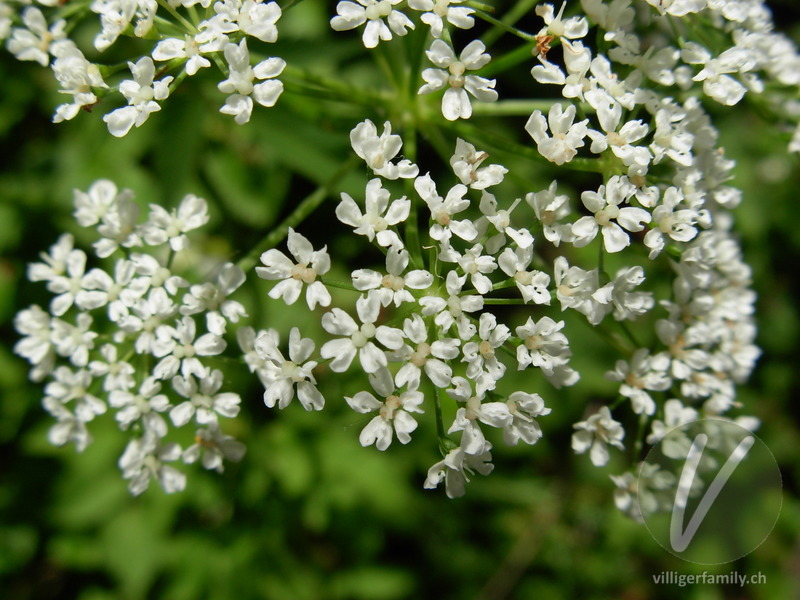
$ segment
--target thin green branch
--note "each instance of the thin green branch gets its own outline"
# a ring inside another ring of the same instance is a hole
[[[274,247],[287,237],[289,229],[297,226],[321,205],[323,201],[333,193],[335,188],[343,178],[359,164],[361,159],[355,155],[343,165],[327,182],[318,187],[315,191],[300,202],[292,213],[288,216],[266,236],[244,257],[236,263],[245,272],[253,269],[262,253]]]

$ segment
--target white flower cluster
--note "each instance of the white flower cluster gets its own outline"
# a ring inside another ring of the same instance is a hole
[[[404,158],[397,123],[384,122],[382,131],[367,118],[349,132],[352,149],[365,162],[371,176],[362,195],[342,193],[334,214],[354,235],[363,236],[386,257],[382,265],[361,264],[350,270],[350,281],[331,281],[331,255],[293,228],[288,229],[287,252],[272,247],[261,255],[258,277],[274,282],[268,296],[292,305],[302,297],[312,314],[318,313],[324,339],[310,339],[294,326],[285,345],[277,330],[240,327],[237,334],[244,361],[263,383],[265,405],[285,409],[295,397],[305,410],[322,410],[325,388],[319,374],[357,371],[365,375],[345,401],[356,412],[372,416],[359,435],[362,446],[409,442],[423,414],[435,421],[442,458],[430,467],[424,486],[436,488],[443,480],[449,497],[462,495],[472,473],[489,474],[493,439],[534,445],[543,435],[538,421],[557,405],[539,395],[542,380],[557,389],[577,384],[581,375],[572,367],[573,344],[559,311],[571,311],[602,333],[618,353],[607,379],[619,384],[617,401],[589,411],[574,427],[571,447],[600,468],[621,457],[618,450],[657,442],[666,431],[691,418],[726,418],[737,407],[736,387],[750,375],[760,351],[755,345],[754,291],[733,230],[733,211],[742,193],[728,184],[734,165],[718,144],[718,133],[702,103],[734,106],[749,94],[795,131],[789,150],[800,151],[800,54],[786,37],[774,32],[762,0],[575,0],[560,6],[539,2],[534,11],[542,28],[534,35],[503,22],[460,0],[341,0],[330,26],[338,32],[361,28],[366,49],[425,24],[425,56],[431,64],[406,89],[419,87],[414,111],[402,106],[412,136],[433,117],[425,97],[442,91],[439,142],[453,133],[452,176],[438,177],[416,165],[416,136]],[[37,306],[21,312],[16,325],[23,337],[16,350],[33,364],[34,380],[53,379],[46,385],[45,407],[59,420],[50,438],[82,448],[89,442],[85,424],[111,406],[123,428],[138,431],[121,461],[133,490],[138,493],[156,475],[168,490],[184,484],[182,476],[162,463],[182,456],[176,446],[166,443],[166,411],[176,428],[197,420],[197,444],[182,454],[191,463],[202,450],[207,469],[241,456],[242,448],[217,430],[217,416],[235,416],[240,399],[220,391],[222,374],[203,361],[222,352],[227,323],[244,316],[242,307],[227,298],[245,279],[235,265],[224,265],[216,282],[192,286],[171,271],[169,263],[135,250],[144,246],[169,246],[171,253],[187,247],[187,233],[206,222],[205,202],[189,195],[173,213],[153,205],[144,224],[129,193],[100,181],[87,194],[76,194],[76,219],[102,235],[94,249],[101,260],[120,253],[112,274],[86,267],[87,257],[64,235],[43,262],[31,268],[30,279],[45,282],[54,295],[49,314]],[[228,97],[220,110],[241,124],[249,121],[255,103],[271,107],[284,89],[278,78],[286,65],[276,57],[251,65],[247,36],[272,44],[281,10],[273,1],[172,1],[166,18],[185,31],[185,37],[165,36],[156,29],[161,3],[95,0],[90,9],[102,17],[95,45],[102,52],[130,25],[138,37],[159,39],[151,54],[129,64],[133,78],[116,86],[128,103],[103,118],[115,136],[141,125],[182,78],[225,59],[225,79],[217,87]],[[529,84],[558,99],[486,104],[480,110],[518,116],[523,109],[525,148],[510,138],[506,149],[531,158],[552,183],[509,196],[508,167],[490,163],[480,131],[451,122],[471,118],[478,102],[498,101],[497,81],[478,75],[491,61],[481,39],[454,46],[451,28],[470,30],[476,17],[535,44]],[[85,59],[66,33],[66,23],[31,5],[2,22],[9,49],[19,58],[49,64],[72,102],[57,109],[55,121],[72,118],[109,91],[99,68]],[[633,516],[659,507],[630,497],[634,471],[614,476],[618,506]],[[645,468],[639,475],[655,498],[675,483],[668,475]],[[630,410],[642,424],[639,440],[627,436],[620,413]],[[508,369],[536,373],[526,390],[509,384]],[[115,327],[107,340],[93,331],[94,310]],[[352,303],[333,307],[332,286],[353,291]],[[594,173],[577,183],[566,180],[572,170]],[[106,403],[89,388],[97,380],[109,395]],[[160,76],[154,62],[165,62],[177,75]],[[194,315],[206,313],[205,332],[198,335]],[[758,426],[752,417],[737,417],[750,428]],[[197,20],[197,4],[206,10],[206,19]]]
[[[542,434],[536,419],[550,412],[535,389],[503,390],[506,368],[536,368],[555,388],[576,384],[580,375],[569,365],[572,352],[564,321],[553,317],[551,303],[579,312],[592,326],[608,328],[607,319],[617,320],[631,341],[618,349],[624,356],[606,376],[619,384],[619,399],[654,428],[648,443],[654,443],[666,405],[690,408],[699,417],[720,417],[737,405],[735,385],[746,379],[758,358],[749,271],[730,232],[731,210],[740,202],[740,192],[727,184],[733,164],[717,145],[717,134],[697,97],[676,101],[669,87],[682,77],[691,87],[688,62],[680,68],[668,46],[634,53],[633,15],[628,0],[617,0],[610,6],[584,1],[585,16],[566,17],[548,4],[536,8],[545,25],[537,36],[539,56],[531,75],[540,83],[560,85],[568,102],[553,102],[547,114],[535,109],[524,126],[542,158],[568,170],[574,160],[602,175],[602,184],[579,192],[580,206],[559,189],[559,182],[509,201],[489,191],[501,184],[508,169],[498,164],[483,166],[488,154],[459,138],[450,163],[459,182],[444,190],[408,159],[397,160],[402,142],[387,121],[382,135],[369,119],[351,132],[351,145],[376,177],[368,182],[362,201],[344,193],[335,212],[339,220],[380,248],[387,257],[384,269],[359,268],[351,272],[352,289],[359,293],[355,317],[337,306],[322,315],[322,328],[331,336],[313,356],[314,344],[293,329],[289,352],[298,355],[285,370],[275,331],[262,332],[251,347],[262,363],[251,365],[266,386],[265,401],[274,406],[279,384],[281,408],[292,398],[291,380],[306,410],[324,406],[312,371],[323,360],[333,372],[345,372],[356,363],[372,386],[346,399],[355,411],[378,413],[361,434],[361,443],[386,449],[394,436],[406,444],[417,424],[413,414],[432,411],[442,420],[441,402],[449,396],[457,408],[452,423],[438,427],[444,458],[430,469],[425,487],[435,487],[444,478],[449,496],[462,495],[469,472],[490,472],[492,445],[483,431],[499,428],[506,443],[535,443]],[[464,74],[490,60],[481,41],[471,42],[457,59],[448,43],[436,38],[427,54],[438,69],[424,70],[422,94],[447,87],[441,111],[448,121],[472,116],[467,92],[484,101],[496,100],[493,85]],[[274,249],[264,253],[258,275],[278,282],[269,295],[293,303],[305,287],[309,308],[331,306],[331,296],[324,286],[331,258],[293,230],[288,240],[292,259]],[[625,430],[607,405],[575,425],[572,447],[599,467],[611,461],[610,447],[625,448]],[[646,317],[658,341],[641,347],[624,323]],[[385,17],[400,22],[389,2],[365,6],[367,27]],[[597,57],[580,41],[596,26],[612,47]],[[502,323],[491,305],[528,305],[521,322]],[[674,272],[670,295],[657,297],[658,285],[646,285],[649,273],[663,274]],[[585,266],[575,249],[598,245],[600,262]],[[427,239],[418,240],[416,207],[427,207]],[[549,44],[558,37],[563,47],[563,67],[548,58]],[[391,180],[413,180],[402,197],[394,195]],[[335,28],[345,29],[341,16],[353,3],[341,2]],[[617,272],[605,273],[603,256],[613,256]],[[772,73],[778,68],[762,61],[757,68]],[[710,18],[728,18],[710,9]]]
[[[24,6],[19,13],[0,18],[0,41],[8,37],[7,48],[20,60],[36,61],[43,66],[50,66],[61,89],[71,100],[56,109],[53,120],[59,122],[74,118],[82,108],[90,109],[114,91],[122,95],[127,105],[107,113],[103,118],[112,136],[123,137],[134,127],[140,127],[171,93],[180,80],[216,63],[225,77],[218,85],[219,92],[228,95],[219,112],[233,116],[237,124],[249,122],[255,102],[266,107],[273,106],[283,91],[283,84],[278,78],[286,65],[282,59],[272,57],[252,65],[247,43],[249,37],[270,44],[279,38],[276,23],[283,13],[277,3],[252,0],[220,0],[212,4],[209,0],[170,2],[166,8],[155,1],[94,0],[81,11],[72,11],[71,19],[84,18],[88,13],[99,16],[101,30],[94,39],[94,49],[102,54],[131,28],[136,37],[157,41],[150,53],[127,63],[132,77],[109,86],[102,75],[111,69],[88,61],[76,43],[67,36],[68,22],[58,16],[57,3],[41,2],[42,6]],[[162,70],[176,69],[177,74],[156,78]],[[199,19],[198,7],[204,9],[207,18]],[[166,63],[164,69],[157,68],[155,63]]]
[[[80,227],[95,228],[101,237],[94,244],[94,258],[76,246],[72,234],[63,234],[39,262],[29,265],[28,279],[43,283],[53,296],[48,311],[35,304],[17,314],[14,325],[21,336],[14,351],[31,363],[31,379],[45,382],[43,407],[57,422],[49,431],[49,440],[58,447],[72,442],[80,452],[92,441],[87,424],[111,409],[120,428],[133,435],[118,463],[133,495],[142,493],[154,477],[168,493],[184,489],[186,475],[167,463],[181,460],[187,464],[201,461],[205,468],[222,472],[224,460],[239,461],[244,454],[244,446],[220,430],[219,417],[233,418],[240,412],[240,395],[223,391],[223,372],[209,361],[227,349],[224,337],[228,325],[247,315],[242,304],[228,297],[246,280],[243,271],[232,263],[221,265],[214,280],[192,285],[171,267],[172,257],[189,246],[187,234],[208,222],[206,201],[188,194],[172,212],[152,204],[146,221],[138,222],[139,206],[129,190],[120,191],[110,180],[98,180],[85,192],[75,190],[75,217]],[[170,439],[170,422],[174,430],[192,424],[196,428],[195,443],[183,449]]]

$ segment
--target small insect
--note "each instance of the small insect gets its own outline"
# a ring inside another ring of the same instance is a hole
[[[536,36],[536,46],[538,54],[544,59],[546,59],[546,56],[550,49],[550,42],[554,41],[554,36],[550,35],[543,34]]]

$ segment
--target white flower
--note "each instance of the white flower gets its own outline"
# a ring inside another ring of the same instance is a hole
[[[641,97],[644,93],[641,87],[642,72],[635,70],[624,79],[614,72],[611,67],[612,63],[604,55],[600,54],[592,59],[590,65],[592,89],[602,88],[604,95],[610,96],[619,105],[629,110],[633,110],[636,104],[642,102]],[[652,77],[664,85],[674,85],[674,76],[670,66],[663,65],[662,52],[660,52],[654,58],[649,50],[645,57],[631,58],[634,63],[639,65],[650,73]],[[669,54],[663,57],[671,61],[671,55],[669,49],[664,49]],[[653,70],[664,71],[664,73],[652,73]],[[615,48],[610,51],[612,53],[620,48]]]
[[[442,99],[442,112],[445,118],[451,121],[461,118],[469,118],[472,113],[472,107],[467,92],[483,103],[497,101],[498,95],[494,88],[496,81],[473,75],[465,75],[466,70],[478,70],[490,62],[491,56],[485,52],[485,45],[479,40],[474,40],[464,48],[457,60],[452,48],[444,41],[437,38],[426,52],[429,59],[437,68],[427,68],[421,74],[426,83],[418,90],[418,94],[428,94],[448,87]]]
[[[109,392],[115,390],[129,390],[135,386],[135,376],[136,370],[131,364],[124,360],[120,360],[118,356],[118,347],[112,344],[103,344],[99,350],[101,357],[105,360],[93,360],[88,364],[88,368],[92,376],[96,378],[103,377],[103,390]]]
[[[599,230],[602,232],[605,250],[610,253],[619,252],[630,244],[630,239],[626,231],[637,232],[642,230],[645,223],[650,223],[651,214],[642,208],[628,207],[619,208],[633,195],[635,188],[626,177],[614,176],[605,185],[601,185],[597,192],[589,190],[582,193],[581,198],[584,205],[593,215],[580,218],[571,228],[576,239],[573,243],[578,247],[585,246],[595,238]]]
[[[629,363],[623,360],[617,361],[614,370],[605,374],[609,380],[621,382],[619,394],[630,399],[633,410],[636,414],[642,414],[651,415],[655,413],[656,407],[655,402],[647,391],[665,391],[672,385],[672,380],[666,373],[670,362],[667,356],[661,354],[650,357],[649,350],[642,348],[635,352]]]
[[[51,315],[43,310],[37,305],[32,305],[27,309],[21,310],[14,316],[14,325],[16,330],[22,337],[14,346],[14,352],[29,361],[33,366],[29,377],[34,381],[40,381],[53,370],[55,359],[55,353],[51,338],[52,332]]]
[[[557,181],[553,181],[547,190],[535,193],[528,193],[525,197],[526,202],[531,206],[537,218],[542,224],[545,238],[557,247],[562,241],[571,242],[575,238],[572,234],[571,225],[560,223],[560,220],[570,214],[569,197],[565,195],[556,195]]]
[[[643,291],[633,291],[645,281],[644,271],[641,265],[620,269],[614,277],[611,298],[614,308],[614,318],[618,320],[634,319],[638,316],[644,314],[653,308],[655,301],[651,292]]]
[[[508,405],[504,402],[483,402],[486,392],[494,388],[495,382],[492,378],[484,375],[479,377],[475,382],[475,393],[473,394],[471,384],[464,378],[456,376],[453,380],[454,388],[445,391],[455,400],[466,404],[457,410],[455,419],[447,433],[450,434],[462,430],[461,448],[468,454],[481,454],[487,443],[478,421],[495,428],[506,428],[512,420]]]
[[[584,92],[590,88],[592,83],[587,77],[591,62],[591,50],[583,46],[582,42],[578,41],[571,42],[565,38],[562,41],[566,74],[556,65],[550,62],[540,53],[537,58],[541,64],[534,66],[531,70],[532,77],[539,83],[561,85],[564,98],[573,98],[584,99]]]
[[[202,55],[196,38],[192,36],[186,35],[183,40],[176,38],[168,38],[160,41],[153,50],[152,56],[155,61],[168,61],[178,59],[185,59],[185,67],[186,74],[190,76],[194,75],[202,68],[210,67],[210,61]]]
[[[256,350],[255,345],[256,338],[269,333],[265,330],[259,330],[258,333],[251,327],[247,326],[243,326],[238,328],[236,332],[237,338],[237,342],[242,353],[242,357],[250,372],[255,373],[265,388],[274,381],[274,370],[272,362]],[[277,331],[271,330],[269,335],[274,335],[277,341]]]
[[[385,247],[402,248],[403,244],[398,235],[388,228],[403,222],[408,218],[410,209],[410,201],[405,197],[389,202],[391,196],[389,191],[383,188],[379,178],[374,178],[366,185],[365,200],[365,211],[363,215],[352,197],[345,193],[341,192],[341,201],[336,209],[336,216],[342,222],[355,228],[355,234],[364,235],[371,241],[376,238],[379,245]]]
[[[661,319],[656,322],[655,328],[658,338],[666,347],[671,359],[669,374],[676,379],[685,380],[693,378],[695,373],[702,371],[709,365],[710,359],[709,353],[701,348],[714,336],[710,326],[701,322],[688,326],[683,322],[672,319]]]
[[[378,137],[376,126],[368,119],[356,126],[350,133],[351,145],[355,153],[365,161],[374,174],[390,180],[395,180],[399,178],[412,178],[418,176],[419,168],[408,159],[404,159],[396,164],[390,161],[400,152],[402,144],[401,136],[391,134],[391,124],[388,120],[384,124],[384,132]]]
[[[289,357],[288,361],[279,349],[277,332],[273,331],[261,333],[255,341],[255,353],[263,360],[267,362],[266,368],[269,381],[265,383],[264,401],[266,406],[272,408],[277,402],[278,408],[283,409],[291,402],[296,392],[298,399],[305,410],[321,410],[324,405],[324,398],[316,387],[316,381],[312,372],[318,363],[308,359],[314,351],[315,345],[311,339],[301,337],[299,329],[295,327],[290,330],[288,353]]]
[[[79,313],[76,318],[76,324],[73,326],[59,319],[52,319],[52,340],[58,354],[63,357],[68,357],[73,365],[79,367],[85,367],[88,363],[89,351],[94,348],[94,341],[99,334],[91,330],[92,318],[88,313]]]
[[[153,25],[158,5],[156,0],[94,0],[90,6],[92,11],[99,14],[102,27],[101,32],[95,36],[94,45],[99,52],[103,52],[111,46],[125,30],[129,28],[134,17],[137,19],[133,29],[134,35],[141,38],[146,36]]]
[[[451,248],[440,253],[440,260],[447,261],[454,261],[458,263],[465,275],[469,276],[472,286],[482,295],[488,293],[492,288],[492,281],[485,275],[496,270],[497,266],[494,257],[487,255],[483,255],[483,246],[480,244],[476,244],[461,254],[458,253]]]
[[[434,279],[432,274],[424,270],[414,270],[404,273],[409,263],[409,254],[407,250],[389,247],[386,254],[386,275],[382,274],[376,271],[365,269],[359,269],[352,272],[352,279],[354,287],[361,292],[372,290],[378,295],[382,306],[386,307],[393,303],[398,306],[405,302],[414,301],[414,297],[407,288],[414,290],[425,290],[433,284]]]
[[[273,43],[277,41],[278,33],[276,23],[282,15],[281,7],[274,1],[266,2],[259,0],[224,0],[214,4],[214,10],[228,22],[237,24],[237,29],[246,35],[254,37],[264,42]]]
[[[202,312],[206,314],[207,327],[210,332],[220,336],[225,333],[228,321],[237,323],[241,317],[247,316],[244,306],[235,300],[231,300],[227,297],[240,287],[245,281],[245,274],[239,267],[231,263],[226,263],[219,272],[216,283],[208,282],[191,286],[188,293],[183,296],[183,305],[180,310],[182,315],[192,315]]]
[[[446,298],[439,296],[425,296],[419,300],[424,316],[435,316],[434,323],[441,328],[442,332],[447,332],[455,323],[460,339],[469,340],[476,332],[476,328],[465,313],[469,313],[483,310],[484,300],[482,296],[477,294],[467,294],[460,296],[461,291],[466,279],[466,275],[459,277],[455,270],[447,273],[445,284]]]
[[[652,159],[652,155],[648,147],[633,145],[648,134],[650,128],[641,120],[629,121],[620,127],[620,123],[622,115],[622,106],[603,90],[591,90],[586,93],[586,98],[590,105],[596,110],[599,121],[604,133],[589,129],[588,136],[593,140],[589,151],[598,154],[610,147],[613,153],[627,166],[635,165],[646,169]]]
[[[84,227],[91,227],[103,220],[116,203],[134,198],[133,192],[127,189],[120,192],[114,182],[106,179],[101,179],[92,183],[86,192],[77,189],[73,190],[73,200],[75,207],[73,214],[78,224]]]
[[[482,313],[479,318],[478,335],[480,341],[471,341],[464,344],[462,362],[468,363],[466,375],[469,379],[475,380],[482,374],[488,374],[493,380],[499,380],[505,372],[506,366],[497,359],[495,351],[507,341],[511,334],[510,330],[503,324],[498,324],[495,316],[490,313]]]
[[[516,445],[520,439],[530,445],[535,443],[542,437],[542,431],[535,417],[547,415],[552,411],[546,407],[542,398],[537,394],[532,394],[520,391],[511,393],[506,402],[513,420],[503,428],[503,439],[507,445]]]
[[[182,200],[178,208],[169,212],[159,205],[151,204],[148,221],[142,227],[144,240],[151,245],[160,245],[168,242],[173,251],[178,252],[188,247],[189,241],[185,234],[206,224],[209,218],[206,200],[189,193]]]
[[[624,449],[622,441],[625,433],[621,424],[613,419],[608,406],[602,406],[598,412],[592,415],[587,420],[573,424],[576,431],[572,437],[572,448],[578,454],[582,454],[589,450],[592,463],[597,467],[604,466],[610,458],[606,445],[609,444],[620,449]]]
[[[687,114],[678,106],[665,101],[654,115],[655,129],[652,142],[650,148],[654,155],[653,163],[658,164],[666,155],[681,166],[688,167],[692,166],[694,159],[692,152],[692,148],[694,141],[694,135],[687,130],[685,121]]]
[[[539,304],[550,305],[551,295],[548,289],[550,282],[550,276],[542,271],[534,270],[527,270],[533,258],[533,245],[526,248],[517,247],[517,249],[505,248],[498,258],[498,264],[501,270],[513,279],[525,302],[532,302]]]
[[[169,295],[173,296],[177,295],[180,288],[188,287],[189,283],[186,279],[174,274],[166,267],[162,266],[161,262],[150,254],[135,253],[131,255],[131,260],[135,266],[136,272],[139,277],[134,280],[129,288],[132,292],[136,291],[140,296],[149,290],[160,288]]]
[[[91,437],[84,422],[67,409],[62,403],[51,397],[45,396],[42,401],[42,406],[57,422],[49,430],[47,436],[50,443],[56,446],[63,446],[68,443],[73,442],[77,451],[82,452],[88,445],[91,441]]]
[[[455,152],[450,159],[450,164],[461,183],[475,189],[482,190],[488,187],[499,184],[509,170],[502,166],[497,164],[480,167],[481,163],[488,157],[488,153],[482,151],[478,152],[475,147],[462,139],[457,137]]]
[[[693,77],[693,81],[702,81],[705,94],[724,105],[731,106],[737,104],[743,97],[747,89],[742,83],[732,77],[730,73],[739,73],[749,70],[752,66],[748,53],[745,49],[736,47],[730,48],[715,58],[704,48],[695,42],[687,42],[680,54],[685,63],[703,65],[702,69]]]
[[[469,481],[468,474],[472,474],[476,471],[483,475],[487,475],[495,468],[491,463],[491,444],[487,441],[478,453],[468,454],[460,446],[449,451],[445,458],[430,467],[424,485],[425,489],[435,489],[444,478],[445,482],[446,493],[449,498],[454,498],[463,496],[465,492],[465,484]]]
[[[22,20],[25,28],[13,28],[7,44],[8,49],[18,60],[27,61],[37,61],[42,67],[47,67],[49,63],[49,53],[51,44],[66,37],[65,28],[67,24],[65,20],[59,19],[48,29],[47,22],[40,9],[36,7],[28,7],[22,13]]]
[[[540,368],[549,381],[556,387],[569,386],[577,382],[579,377],[578,373],[567,365],[571,354],[567,337],[560,331],[564,326],[564,321],[556,322],[549,317],[543,316],[537,323],[530,316],[525,324],[517,327],[515,331],[522,343],[517,348],[518,369],[521,370],[530,365]]]
[[[545,158],[558,165],[571,161],[576,156],[578,148],[584,146],[584,139],[588,134],[588,118],[573,124],[576,112],[576,106],[571,104],[564,110],[559,102],[550,107],[547,120],[539,110],[534,111],[526,124],[525,128],[537,144],[537,149]],[[552,136],[547,134],[548,124]]]
[[[286,63],[280,58],[271,57],[251,67],[246,38],[243,38],[238,45],[231,43],[227,44],[224,49],[224,54],[229,66],[228,78],[217,85],[218,89],[222,92],[229,95],[225,103],[220,109],[221,113],[233,116],[237,124],[243,124],[249,122],[253,107],[253,99],[264,107],[271,107],[276,103],[284,88],[283,83],[275,78],[282,73]],[[254,83],[255,79],[264,80],[259,83]]]
[[[415,190],[426,203],[431,213],[431,218],[434,222],[430,229],[431,238],[438,241],[448,241],[452,233],[467,241],[472,241],[477,237],[478,231],[473,223],[466,219],[462,220],[452,219],[453,216],[469,207],[470,203],[464,196],[467,192],[467,186],[459,184],[450,189],[444,199],[439,196],[435,184],[429,174],[416,178],[414,184]]]
[[[368,373],[373,373],[388,364],[385,352],[377,347],[372,340],[375,339],[391,350],[399,350],[403,344],[403,334],[401,330],[382,325],[377,327],[374,324],[379,315],[381,307],[379,298],[373,293],[356,301],[357,314],[363,325],[358,325],[354,319],[343,310],[336,308],[322,316],[322,325],[327,333],[343,337],[326,342],[319,351],[324,359],[332,359],[329,365],[333,372],[346,372],[357,353],[362,367]]]
[[[47,289],[56,295],[51,302],[50,311],[55,316],[62,316],[71,308],[77,297],[84,287],[85,269],[87,257],[81,249],[74,249],[69,252],[66,261],[66,274],[53,276],[47,283]]]
[[[245,454],[245,446],[230,436],[223,434],[216,425],[212,425],[206,428],[198,429],[195,435],[195,443],[184,450],[182,454],[183,463],[190,464],[196,462],[202,456],[202,464],[205,469],[214,470],[220,473],[224,471],[224,460],[239,462]]]
[[[317,280],[318,276],[326,274],[330,268],[330,258],[324,246],[322,250],[314,251],[310,242],[302,235],[289,228],[287,243],[288,248],[297,263],[293,262],[281,252],[276,249],[271,249],[263,253],[260,258],[264,266],[255,268],[258,276],[268,280],[281,280],[269,291],[269,296],[274,299],[281,298],[288,304],[293,304],[298,298],[305,283],[306,287],[306,299],[309,309],[314,309],[317,304],[324,307],[330,306],[331,298],[329,293],[322,282]]]
[[[119,90],[128,101],[129,106],[117,109],[104,116],[103,120],[107,123],[110,133],[116,137],[124,137],[134,125],[138,128],[147,120],[150,114],[162,110],[157,101],[166,99],[169,94],[169,85],[175,77],[168,76],[158,81],[154,81],[155,67],[151,57],[145,56],[135,63],[127,63],[135,79],[123,81],[119,86]]]
[[[214,6],[216,14],[200,22],[197,27],[198,31],[194,38],[198,45],[198,50],[203,53],[219,52],[224,50],[230,42],[229,34],[233,34],[241,30],[239,26],[235,21],[236,15],[235,9],[227,10],[228,7],[222,2],[216,2]],[[210,4],[210,0],[202,0],[206,7]]]
[[[612,310],[611,300],[612,282],[600,287],[598,269],[587,271],[575,266],[569,266],[567,259],[561,255],[554,262],[554,275],[557,297],[563,310],[571,308],[585,315],[591,324],[596,325]]]
[[[153,377],[147,377],[140,386],[138,393],[126,390],[115,390],[109,393],[109,404],[113,407],[119,409],[115,416],[122,429],[127,430],[131,425],[140,420],[145,432],[162,439],[167,433],[167,424],[159,413],[165,412],[170,406],[167,396],[161,392],[161,383]]]
[[[336,31],[344,31],[354,29],[365,23],[367,23],[362,35],[362,40],[366,48],[375,48],[379,41],[387,41],[392,39],[392,33],[399,36],[407,35],[407,28],[414,29],[415,25],[406,15],[393,8],[403,0],[360,0],[356,3],[348,0],[337,3],[337,15],[331,19],[331,27]]]
[[[104,258],[110,256],[121,246],[125,248],[132,248],[142,246],[141,229],[137,224],[140,211],[139,205],[135,201],[132,194],[127,194],[123,191],[109,207],[103,216],[97,228],[98,232],[102,237],[93,244],[97,257]]]
[[[364,428],[359,437],[360,444],[365,447],[374,443],[377,449],[383,451],[392,443],[393,430],[401,444],[407,444],[411,439],[410,435],[419,425],[410,413],[422,413],[420,406],[424,398],[422,393],[417,391],[407,391],[399,394],[395,394],[395,384],[388,369],[382,368],[368,377],[374,390],[385,400],[378,400],[370,392],[364,391],[358,392],[352,397],[344,397],[352,409],[360,413],[379,412]]]
[[[85,369],[74,370],[66,366],[60,366],[52,372],[53,379],[44,388],[45,397],[62,405],[73,402],[75,418],[84,423],[92,421],[96,416],[104,414],[107,410],[107,405],[90,391],[93,382],[91,374]]]
[[[487,240],[486,245],[487,252],[493,254],[500,250],[506,243],[506,234],[520,248],[530,248],[533,243],[533,237],[527,228],[517,228],[511,227],[511,214],[522,200],[517,198],[508,209],[499,209],[495,196],[484,190],[482,194],[479,209],[483,215],[476,223],[481,234],[486,233],[485,223],[491,223],[498,233]]]
[[[631,5],[631,0],[611,0],[610,3],[605,0],[581,0],[581,6],[583,10],[594,24],[597,24],[605,30],[610,32],[616,30],[624,28],[631,24],[635,16],[635,12]]]
[[[136,289],[130,285],[136,273],[135,264],[131,261],[123,259],[118,259],[115,264],[113,277],[101,269],[96,268],[89,271],[83,279],[83,289],[78,292],[76,298],[76,304],[85,310],[91,310],[107,305],[109,318],[113,322],[119,321],[138,298],[144,293],[143,289]]]
[[[175,375],[179,368],[183,376],[187,378],[192,374],[201,379],[206,372],[206,368],[198,357],[215,356],[223,352],[226,347],[226,343],[220,336],[213,333],[206,333],[196,338],[196,325],[194,319],[189,316],[185,316],[177,322],[175,327],[164,325],[159,326],[156,331],[156,337],[152,351],[155,357],[163,359],[154,367],[153,374],[158,379],[166,379]]]
[[[177,311],[177,307],[168,296],[166,290],[161,287],[154,287],[149,292],[147,298],[140,298],[131,309],[134,314],[128,314],[122,317],[118,324],[121,331],[136,338],[134,344],[135,351],[140,354],[148,354],[153,352],[156,341],[155,330],[166,320],[174,316]]]
[[[400,351],[393,353],[392,358],[406,363],[399,369],[395,378],[398,387],[406,385],[409,390],[415,390],[419,388],[422,371],[438,388],[444,388],[451,384],[452,374],[452,368],[444,361],[456,358],[459,350],[460,340],[453,338],[437,339],[430,344],[426,326],[422,317],[416,313],[404,320],[403,331],[406,338],[413,345],[404,345]]]
[[[617,488],[614,492],[614,501],[617,508],[638,522],[643,522],[643,517],[654,513],[660,510],[670,510],[675,497],[676,478],[673,473],[663,470],[655,463],[641,462],[637,474],[629,472],[619,476],[609,475]],[[700,480],[696,477],[695,482]]]
[[[648,231],[644,238],[644,244],[650,249],[649,258],[652,259],[659,255],[665,246],[665,237],[680,242],[690,242],[697,234],[697,229],[694,225],[702,217],[700,212],[689,208],[678,209],[678,206],[684,202],[684,196],[678,188],[671,186],[665,191],[662,200],[654,209],[652,214],[654,227]]]
[[[53,122],[57,123],[74,118],[83,107],[90,107],[99,101],[92,88],[106,89],[108,87],[103,80],[98,67],[88,61],[74,43],[68,40],[62,40],[51,45],[51,52],[56,57],[52,65],[53,73],[61,88],[60,93],[67,94],[72,97],[72,102],[58,106],[53,117]]]
[[[27,272],[28,279],[33,282],[42,281],[49,281],[64,274],[67,268],[67,262],[74,248],[74,239],[72,235],[65,233],[60,236],[56,243],[51,246],[49,255],[43,252],[39,254],[44,263],[32,263],[28,265]]]
[[[420,16],[420,20],[429,26],[433,37],[438,39],[442,36],[445,18],[451,24],[461,29],[471,29],[474,25],[474,19],[471,15],[476,11],[472,8],[452,5],[461,3],[465,0],[409,0],[409,5],[412,9],[425,12]]]
[[[565,20],[561,19],[567,2],[563,2],[559,10],[558,14],[555,14],[553,5],[548,3],[537,5],[535,9],[536,14],[544,20],[545,26],[539,33],[540,36],[549,35],[557,37],[564,37],[570,39],[583,38],[588,32],[588,23],[585,17],[573,17]]]
[[[665,456],[676,459],[685,459],[692,443],[684,431],[676,431],[680,426],[698,420],[699,416],[697,410],[686,406],[678,399],[673,398],[665,401],[663,411],[663,420],[653,420],[651,427],[651,433],[646,437],[646,442],[652,445],[661,442],[661,450]],[[669,438],[664,437],[669,433]]]
[[[118,463],[125,479],[129,479],[129,490],[135,496],[139,495],[145,491],[149,485],[151,478],[156,478],[166,493],[174,493],[185,489],[186,479],[185,475],[173,467],[162,463],[178,460],[181,456],[181,449],[178,444],[172,443],[161,445],[159,440],[153,436],[146,435],[142,438],[131,440],[128,444]]]
[[[235,417],[239,412],[241,399],[238,394],[229,392],[217,393],[223,384],[223,371],[206,369],[196,380],[192,375],[184,376],[175,376],[172,380],[172,387],[178,394],[187,399],[170,410],[169,416],[176,427],[182,427],[195,415],[198,425],[217,425],[217,415],[229,418]]]

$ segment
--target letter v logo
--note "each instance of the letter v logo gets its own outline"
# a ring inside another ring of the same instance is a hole
[[[702,432],[696,436],[690,448],[681,473],[673,507],[670,524],[670,545],[675,552],[683,552],[689,545],[717,497],[736,468],[746,456],[755,442],[755,438],[750,436],[743,438],[731,454],[706,490],[684,530],[682,531],[686,509],[690,493],[702,455],[708,441],[708,436]]]

